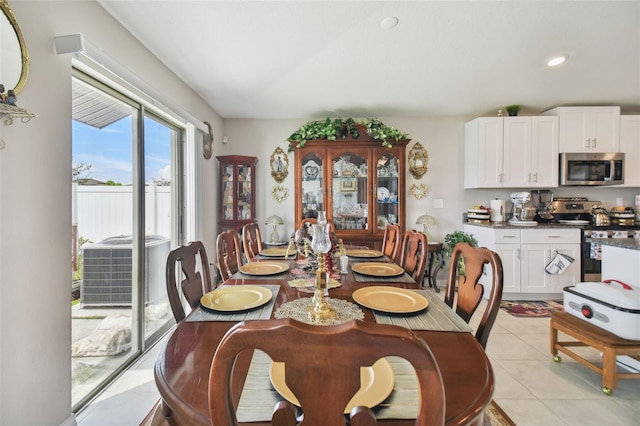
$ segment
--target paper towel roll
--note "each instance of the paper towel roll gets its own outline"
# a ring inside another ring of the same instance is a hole
[[[504,213],[504,200],[495,199],[490,201],[490,222],[503,222],[505,218]]]

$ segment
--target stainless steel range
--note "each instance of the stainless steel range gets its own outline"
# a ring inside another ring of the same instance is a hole
[[[635,230],[640,228],[636,225],[622,225],[618,223],[611,223],[599,227],[594,220],[593,210],[601,205],[601,201],[590,201],[584,197],[565,197],[555,199],[547,205],[547,219],[535,217],[543,223],[561,223],[580,226],[582,231],[581,244],[581,281],[601,281],[601,271],[600,248],[599,244],[585,241],[589,238],[633,238]]]

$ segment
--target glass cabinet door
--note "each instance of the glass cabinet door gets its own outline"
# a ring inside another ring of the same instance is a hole
[[[325,209],[324,203],[323,172],[323,160],[314,153],[308,153],[302,160],[302,218],[317,217],[317,212]]]
[[[237,220],[247,220],[251,219],[252,213],[252,195],[253,188],[251,187],[252,179],[251,173],[252,167],[250,164],[238,164],[237,174],[238,173],[237,201],[238,199],[237,206],[238,210],[237,215]]]
[[[384,230],[387,224],[397,224],[399,216],[399,198],[400,194],[399,159],[394,155],[390,153],[385,153],[377,159],[377,230]]]
[[[222,193],[222,212],[224,220],[234,220],[234,191],[233,184],[235,173],[234,168],[234,164],[230,163],[222,164],[223,170]]]
[[[355,152],[343,152],[336,154],[331,152],[332,168],[332,220],[336,230],[369,230],[368,215],[369,196],[368,171],[368,155]]]

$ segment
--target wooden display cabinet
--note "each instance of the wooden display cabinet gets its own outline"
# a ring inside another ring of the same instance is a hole
[[[307,141],[300,149],[294,142],[295,204],[295,215],[296,225],[315,211],[325,210],[329,221],[333,222],[338,238],[342,238],[346,244],[361,245],[380,250],[385,229],[387,223],[398,223],[404,233],[405,225],[405,151],[409,140],[392,141],[392,148],[381,147],[381,141],[373,139],[362,130],[358,139],[348,138],[335,141],[319,140]]]
[[[256,157],[233,155],[215,157],[219,160],[219,224],[218,233],[230,229],[235,229],[240,233],[244,225],[256,221],[255,196],[255,167],[258,161]]]

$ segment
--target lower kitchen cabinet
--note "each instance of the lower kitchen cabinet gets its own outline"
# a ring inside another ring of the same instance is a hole
[[[580,244],[580,228],[557,228],[539,227],[523,229],[513,227],[497,228],[465,224],[464,231],[473,234],[478,241],[479,246],[484,246],[494,251],[500,256],[503,266],[504,285],[503,290],[506,299],[537,299],[549,297],[559,297],[562,293],[564,287],[579,282],[580,278],[581,249]],[[566,254],[574,260],[562,274],[549,275],[544,268],[553,260],[557,253]],[[489,282],[490,273],[485,271],[486,280],[480,280],[485,284]],[[487,291],[484,296],[489,296]]]

